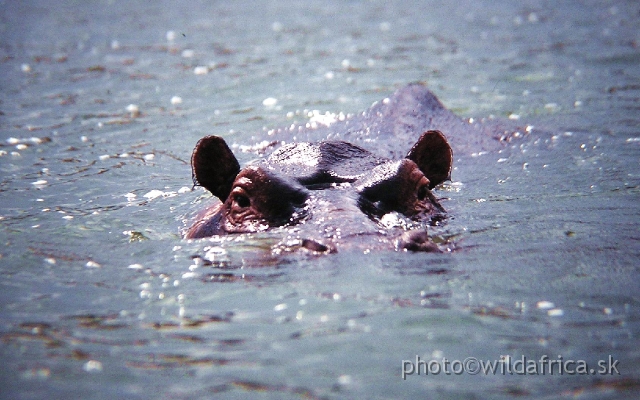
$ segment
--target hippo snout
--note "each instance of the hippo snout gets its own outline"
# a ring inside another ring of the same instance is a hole
[[[404,250],[414,252],[429,252],[438,253],[442,252],[437,245],[430,240],[428,233],[426,229],[415,229],[404,232],[395,239],[395,246],[397,250]],[[298,248],[308,251],[314,254],[329,254],[337,252],[336,244],[329,240],[320,240],[309,238],[299,241]],[[340,247],[355,249],[356,248],[369,248],[367,242],[358,242],[355,236],[348,241],[343,242]]]
[[[414,229],[416,230],[411,230],[404,233],[397,239],[397,248],[417,252],[441,252],[441,251],[436,244],[430,241],[427,231],[422,229]]]
[[[313,252],[320,253],[335,253],[336,251],[335,247],[327,244],[322,243],[313,239],[304,239],[301,243],[301,247]]]

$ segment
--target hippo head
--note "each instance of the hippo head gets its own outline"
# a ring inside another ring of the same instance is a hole
[[[203,212],[186,232],[185,237],[189,239],[236,233],[256,232],[279,226],[305,226],[308,237],[300,238],[301,247],[320,252],[335,250],[339,240],[348,241],[354,236],[387,235],[381,222],[388,214],[399,215],[418,224],[442,219],[444,210],[430,191],[437,185],[450,178],[453,151],[440,131],[428,131],[423,133],[404,159],[393,160],[377,157],[365,149],[344,141],[326,141],[318,143],[294,143],[280,147],[265,160],[240,169],[238,161],[222,138],[211,135],[200,140],[194,150],[191,161],[194,184],[202,186],[222,201]],[[397,248],[419,251],[439,251],[429,240],[423,223],[419,229],[409,228],[395,232],[393,242]]]

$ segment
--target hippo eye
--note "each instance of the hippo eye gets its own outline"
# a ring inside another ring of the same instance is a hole
[[[426,200],[428,192],[428,189],[426,185],[421,185],[423,186],[420,186],[417,192],[417,199],[422,202],[422,201]]]
[[[234,197],[234,201],[238,207],[242,208],[246,208],[250,206],[250,200],[247,196],[240,194],[236,194]]]

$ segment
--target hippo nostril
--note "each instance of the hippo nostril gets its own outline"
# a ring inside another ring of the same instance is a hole
[[[441,252],[441,251],[436,244],[430,241],[428,234],[426,230],[412,230],[406,232],[402,234],[398,240],[397,249],[405,249],[410,251],[433,252]]]
[[[304,239],[302,242],[301,247],[305,248],[308,250],[316,252],[325,253],[334,252],[334,249],[330,247],[311,239]]]

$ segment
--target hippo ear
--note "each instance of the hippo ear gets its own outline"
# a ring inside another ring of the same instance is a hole
[[[193,152],[191,160],[192,170],[192,177],[194,184],[202,186],[224,202],[230,193],[235,178],[240,171],[240,167],[236,158],[228,146],[222,138],[215,136],[208,136],[201,139],[197,144]]]
[[[424,132],[408,153],[407,158],[415,162],[430,182],[430,189],[443,182],[450,179],[453,156],[452,150],[444,135],[440,131],[434,130]]]

